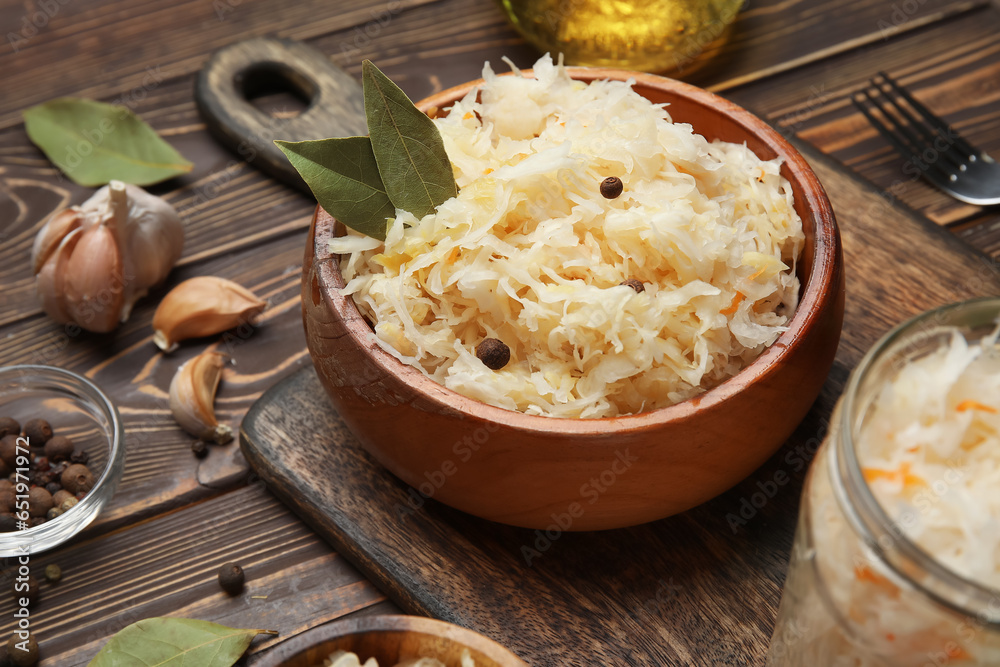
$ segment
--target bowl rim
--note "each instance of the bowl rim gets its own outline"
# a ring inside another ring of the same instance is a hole
[[[91,490],[73,507],[59,516],[40,525],[17,531],[15,535],[24,538],[33,553],[40,553],[64,544],[89,525],[113,496],[123,475],[126,450],[124,424],[116,405],[107,394],[90,379],[72,371],[60,367],[37,364],[17,364],[0,367],[0,378],[9,373],[51,375],[60,377],[76,385],[92,400],[108,419],[111,433],[106,464]],[[48,545],[46,538],[53,533],[60,533],[62,537]],[[72,532],[62,528],[72,522],[78,524]]]
[[[276,645],[259,663],[259,667],[281,667],[285,662],[322,643],[356,634],[378,632],[406,632],[423,634],[451,640],[485,654],[495,661],[510,667],[528,667],[528,665],[509,649],[496,641],[477,631],[445,621],[421,616],[395,614],[343,618],[319,625]]]
[[[799,151],[765,121],[731,101],[687,83],[657,75],[614,68],[565,67],[572,79],[589,82],[607,79],[622,81],[632,80],[634,86],[650,87],[684,97],[702,106],[714,107],[748,132],[760,138],[778,153],[790,173],[802,175],[799,181],[813,225],[813,263],[794,315],[786,330],[752,362],[733,376],[708,391],[676,404],[644,412],[612,417],[579,418],[532,415],[491,405],[455,392],[394,357],[380,347],[352,298],[340,296],[339,289],[344,283],[335,254],[329,251],[327,242],[345,228],[317,204],[315,211],[313,246],[314,264],[324,299],[352,337],[381,371],[404,382],[420,397],[433,403],[439,409],[471,419],[513,427],[525,433],[547,434],[556,433],[584,436],[643,431],[688,420],[707,409],[719,407],[750,385],[776,372],[784,359],[808,333],[821,326],[825,295],[837,291],[841,241],[832,206],[820,181]],[[445,109],[485,81],[478,79],[437,92],[415,104],[422,111]],[[522,75],[532,78],[533,70],[519,70]],[[511,71],[498,76],[513,76],[519,73]]]

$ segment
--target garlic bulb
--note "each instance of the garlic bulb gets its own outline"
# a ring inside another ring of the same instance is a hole
[[[35,239],[32,260],[40,302],[45,312],[60,323],[72,322],[90,331],[107,332],[128,319],[135,302],[165,278],[180,257],[183,247],[183,224],[170,204],[134,185],[111,181],[80,206],[74,206],[55,213],[41,229]]]

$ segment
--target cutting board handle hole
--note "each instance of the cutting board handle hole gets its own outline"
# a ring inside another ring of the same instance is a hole
[[[274,62],[259,62],[248,66],[235,75],[235,88],[251,104],[265,114],[275,118],[293,118],[299,116],[310,108],[318,95],[319,86],[311,77],[284,63]]]

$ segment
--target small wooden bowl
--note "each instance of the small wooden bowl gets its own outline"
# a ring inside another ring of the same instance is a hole
[[[321,667],[324,660],[337,650],[352,652],[358,655],[362,662],[374,656],[381,667],[393,667],[402,660],[420,657],[436,658],[449,667],[458,667],[463,650],[467,649],[477,667],[527,667],[526,663],[501,645],[486,637],[468,629],[441,621],[416,616],[372,616],[334,622],[313,629],[277,646],[256,663],[257,667]]]
[[[673,515],[713,498],[746,477],[778,449],[804,417],[824,383],[838,345],[844,310],[844,276],[840,239],[831,206],[820,183],[802,156],[769,125],[745,110],[700,88],[654,75],[610,69],[569,68],[572,78],[590,82],[599,79],[635,80],[634,90],[656,103],[667,102],[673,121],[689,123],[706,138],[746,144],[762,159],[783,158],[782,174],[789,180],[807,240],[797,269],[803,287],[799,306],[787,330],[761,356],[734,377],[698,397],[670,407],[631,416],[601,419],[562,419],[533,416],[489,406],[446,389],[383,351],[351,298],[344,298],[337,256],[330,254],[328,243],[340,227],[323,209],[317,208],[305,255],[302,296],[307,341],[318,373],[336,408],[364,446],[386,467],[421,494],[480,517],[518,526],[565,531],[625,527]],[[441,92],[418,103],[419,108],[445,110],[482,81],[475,81]]]

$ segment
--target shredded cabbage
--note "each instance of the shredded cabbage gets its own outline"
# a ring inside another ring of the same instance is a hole
[[[857,431],[855,445],[861,469],[872,493],[894,523],[892,527],[948,569],[997,593],[994,620],[1000,616],[1000,350],[996,344],[997,332],[972,344],[956,329],[946,345],[906,363],[876,393]],[[810,525],[815,549],[795,554],[790,574],[782,604],[783,619],[772,643],[768,665],[848,665],[859,667],[890,665],[1000,665],[1000,636],[986,625],[987,619],[964,617],[939,605],[887,566],[848,522],[830,480],[831,463],[825,450],[820,450],[804,502]],[[923,575],[913,571],[907,575],[919,581]]]
[[[324,661],[324,667],[378,667],[378,662],[373,658],[369,658],[362,664],[358,655],[354,653],[338,650]],[[409,659],[399,662],[395,667],[447,667],[444,663],[434,658],[423,657]],[[475,663],[468,649],[463,649],[460,659],[460,667],[475,667]]]
[[[537,415],[592,418],[631,414],[671,405],[697,395],[738,373],[783,332],[797,304],[799,286],[794,267],[805,239],[788,182],[779,174],[780,160],[763,161],[744,145],[707,141],[687,124],[673,123],[666,110],[632,91],[632,82],[577,82],[546,55],[534,65],[534,80],[518,75],[497,77],[486,63],[480,100],[474,90],[436,121],[453,167],[460,193],[420,220],[401,209],[390,223],[385,244],[352,232],[330,244],[340,254],[346,289],[373,326],[383,349],[452,390],[493,405]],[[511,348],[511,361],[499,371],[490,370],[475,355],[475,346],[486,337],[498,338]],[[615,199],[603,198],[598,185],[612,175],[624,181],[624,192]],[[630,278],[643,282],[642,293],[622,283]]]

